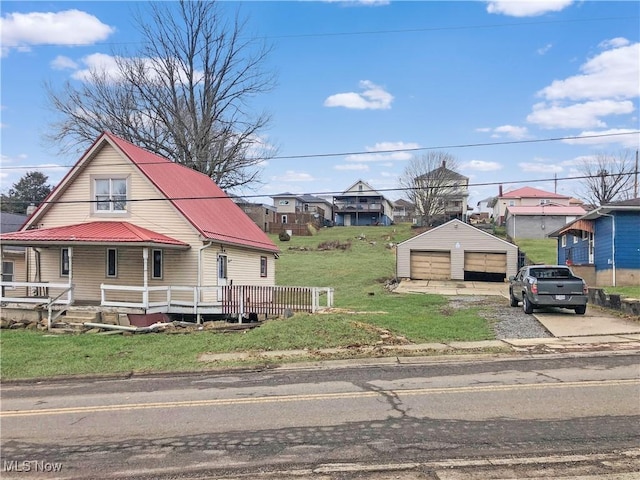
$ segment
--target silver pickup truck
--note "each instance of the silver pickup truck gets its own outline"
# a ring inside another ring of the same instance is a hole
[[[535,308],[544,307],[558,307],[572,309],[579,315],[585,314],[588,297],[587,285],[583,279],[574,275],[568,267],[560,265],[530,265],[522,268],[515,277],[511,276],[509,289],[510,305],[516,308],[521,301],[525,313],[531,314]]]

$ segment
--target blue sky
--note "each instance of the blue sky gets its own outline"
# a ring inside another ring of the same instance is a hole
[[[460,173],[470,177],[471,205],[498,192],[498,182],[508,189],[527,185],[569,195],[579,194],[576,165],[600,153],[619,154],[624,148],[634,151],[639,147],[640,47],[640,3],[635,1],[435,2],[225,2],[224,7],[239,8],[248,18],[249,31],[268,38],[274,49],[268,61],[279,77],[276,89],[251,103],[258,110],[267,109],[274,119],[263,140],[278,147],[278,156],[264,163],[262,187],[242,193],[261,196],[255,200],[271,203],[270,194],[341,192],[361,178],[393,200],[402,197],[397,181],[411,156],[438,149],[456,157]],[[48,175],[50,183],[57,184],[78,156],[59,157],[41,142],[52,116],[46,107],[43,83],[81,82],[83,69],[109,62],[114,46],[134,47],[139,37],[130,20],[132,12],[146,7],[142,2],[118,2],[2,1],[1,191],[5,191],[28,170],[39,170]],[[593,137],[574,140],[545,141],[565,137]]]

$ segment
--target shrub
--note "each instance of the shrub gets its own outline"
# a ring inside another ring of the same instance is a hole
[[[290,241],[291,237],[290,236],[286,231],[282,231],[279,235],[279,240],[284,242],[286,241]]]

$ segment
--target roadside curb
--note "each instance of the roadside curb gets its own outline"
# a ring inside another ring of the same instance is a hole
[[[101,381],[174,376],[195,376],[231,372],[235,373],[252,372],[280,368],[340,368],[358,366],[382,365],[467,360],[482,358],[510,358],[535,355],[594,354],[640,353],[640,334],[602,336],[489,340],[485,341],[390,345],[352,348],[333,348],[314,350],[294,350],[224,353],[201,353],[198,360],[204,364],[211,364],[211,368],[185,371],[125,372],[110,374],[93,374],[1,380],[2,386],[77,381]],[[235,362],[247,362],[247,365],[227,365]]]

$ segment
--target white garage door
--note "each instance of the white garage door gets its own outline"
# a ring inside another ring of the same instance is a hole
[[[465,252],[464,270],[468,272],[500,273],[507,274],[507,257],[506,253],[495,253],[473,252]]]
[[[445,280],[451,278],[451,272],[450,251],[411,251],[410,256],[410,271],[411,279],[422,280]]]

